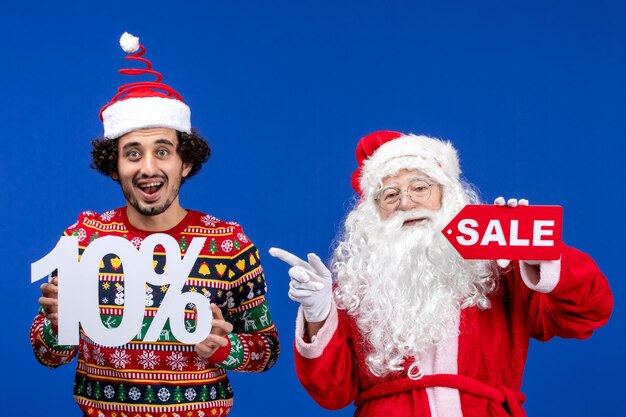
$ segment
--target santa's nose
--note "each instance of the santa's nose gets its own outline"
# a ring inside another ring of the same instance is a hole
[[[407,192],[402,192],[400,195],[400,203],[398,207],[399,210],[404,210],[402,211],[411,210],[415,208],[420,204],[414,201],[409,197],[409,193]]]

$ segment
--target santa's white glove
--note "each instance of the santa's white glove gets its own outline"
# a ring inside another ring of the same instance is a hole
[[[513,199],[505,200],[504,197],[500,196],[494,200],[494,204],[500,206],[504,206],[505,204],[510,207],[515,207],[519,205],[522,206],[528,206],[529,204],[528,200],[524,199]]]
[[[284,250],[277,248],[271,248],[269,251],[270,255],[276,257],[292,266],[289,270],[290,281],[289,298],[301,304],[304,316],[307,322],[312,323],[321,322],[327,319],[331,309],[332,303],[332,282],[331,273],[318,256],[313,253],[308,254],[308,262],[302,260],[296,256]]]
[[[504,197],[500,196],[494,200],[494,204],[498,206],[504,206],[505,204],[510,207],[524,206],[528,206],[529,204],[528,200],[524,199],[510,199],[505,201]],[[499,259],[495,262],[502,268],[506,268],[510,263],[510,260],[504,259]],[[524,261],[531,264],[537,264],[539,261]]]

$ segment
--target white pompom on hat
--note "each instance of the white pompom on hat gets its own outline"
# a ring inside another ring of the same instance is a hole
[[[360,140],[357,146],[356,155],[358,166],[352,176],[352,186],[362,198],[372,194],[378,189],[383,178],[396,173],[401,169],[414,169],[419,170],[439,183],[459,182],[461,172],[457,152],[450,142],[422,135],[405,134],[393,131],[378,131],[367,135]]]
[[[124,52],[129,53],[134,53],[138,51],[140,47],[139,38],[134,36],[126,31],[120,38],[120,45],[124,51]]]
[[[184,102],[181,95],[171,87],[161,82],[162,75],[152,69],[152,63],[143,56],[146,50],[139,42],[139,38],[125,32],[120,39],[120,45],[125,52],[131,54],[124,58],[145,63],[146,68],[125,68],[118,71],[125,75],[150,75],[158,77],[155,81],[141,81],[125,84],[118,88],[118,93],[100,110],[100,115],[104,128],[104,137],[110,139],[117,138],[134,130],[145,128],[164,127],[187,133],[191,133],[191,112],[189,108]]]

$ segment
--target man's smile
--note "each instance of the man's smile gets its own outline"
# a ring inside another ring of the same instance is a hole
[[[134,183],[143,196],[143,199],[150,201],[154,201],[158,199],[160,194],[159,192],[162,188],[165,183],[164,179],[156,179],[153,178],[149,179],[139,180]]]

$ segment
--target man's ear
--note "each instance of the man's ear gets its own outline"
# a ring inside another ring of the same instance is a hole
[[[119,181],[119,174],[118,176],[117,172],[112,172],[109,174],[112,179],[116,181]]]
[[[189,162],[185,163],[183,163],[182,177],[185,178],[187,177],[193,166],[193,164]]]

